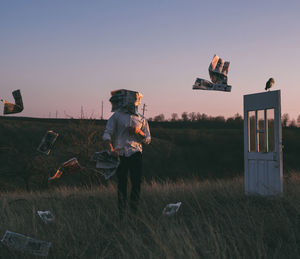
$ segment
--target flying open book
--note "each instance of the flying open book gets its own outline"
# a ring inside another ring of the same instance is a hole
[[[227,84],[228,80],[228,72],[230,64],[231,63],[220,58],[216,55],[215,54],[208,68],[211,81],[211,82],[207,80],[199,78],[197,78],[193,86],[193,89],[206,90],[213,90],[230,92],[231,90],[231,86]]]
[[[6,100],[2,99],[1,100],[4,104],[4,109],[3,114],[10,114],[19,113],[23,111],[24,107],[23,108],[23,103],[21,94],[20,90],[16,90],[12,92],[13,98],[14,96],[15,104],[11,103]]]

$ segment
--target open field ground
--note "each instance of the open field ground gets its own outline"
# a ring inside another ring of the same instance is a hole
[[[265,199],[258,197],[246,197],[243,192],[243,179],[239,178],[219,180],[194,181],[190,180],[160,184],[156,182],[144,183],[142,190],[142,197],[140,210],[137,216],[129,215],[124,221],[120,221],[118,217],[116,194],[116,187],[112,181],[107,187],[101,186],[97,188],[69,188],[65,187],[39,192],[13,192],[1,193],[0,200],[0,230],[1,236],[7,230],[13,231],[52,243],[49,258],[227,258],[300,258],[300,174],[292,173],[285,179],[284,186],[285,193],[283,197],[272,199]],[[175,217],[162,217],[162,211],[166,204],[173,203],[181,200],[182,206]],[[0,245],[0,258],[32,258],[34,257],[18,253]],[[37,210],[50,210],[56,217],[55,222],[48,224],[43,223],[36,213]]]
[[[140,210],[136,217],[129,213],[123,222],[118,219],[115,177],[107,182],[101,176],[90,170],[90,156],[103,148],[101,139],[106,121],[88,120],[56,120],[0,117],[0,227],[0,236],[8,230],[53,243],[48,258],[296,258],[300,258],[300,177],[299,173],[300,139],[300,128],[283,128],[284,160],[284,196],[273,199],[264,199],[260,197],[246,197],[243,192],[243,130],[241,122],[234,124],[213,124],[209,121],[196,123],[182,122],[172,122],[150,123],[152,143],[144,148],[144,180]],[[47,184],[48,177],[54,174],[59,165],[72,157],[77,157],[80,164],[86,168],[84,172],[67,174],[51,184]],[[39,153],[36,150],[46,131],[51,129],[60,134],[49,157]],[[182,206],[176,216],[168,218],[162,215],[162,211],[166,204],[182,201]],[[32,258],[34,257],[11,250],[0,244],[0,258]],[[56,217],[54,223],[44,224],[37,215],[37,210],[50,210]]]
[[[59,181],[51,186],[46,185],[48,177],[53,175],[61,164],[75,156],[83,167],[96,166],[90,164],[90,159],[93,153],[103,149],[102,137],[106,121],[95,120],[55,119],[42,119],[7,117],[0,116],[0,189],[13,191],[22,189],[33,190],[40,190],[55,186],[74,186],[99,185],[103,184],[103,179],[92,170],[86,170],[82,173],[69,175],[63,175]],[[166,179],[174,180],[179,179],[215,179],[236,177],[243,175],[243,127],[242,120],[227,122],[215,122],[206,120],[197,122],[185,122],[181,121],[171,122],[150,122],[150,128],[152,136],[152,143],[144,147],[143,157],[144,167],[144,176],[147,181]],[[300,154],[300,128],[283,128],[284,162],[284,173],[300,170],[299,158]],[[37,148],[46,131],[51,129],[57,132],[59,136],[49,156],[36,152]]]

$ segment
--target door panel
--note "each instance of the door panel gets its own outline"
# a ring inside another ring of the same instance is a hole
[[[247,194],[274,195],[282,192],[282,161],[281,138],[281,114],[280,91],[273,91],[244,96],[244,155],[245,177],[245,191]]]
[[[266,178],[265,172],[266,162],[263,160],[258,160],[258,183],[259,187],[258,190],[259,194],[262,194],[262,196],[265,192],[265,188],[267,188],[265,180]]]

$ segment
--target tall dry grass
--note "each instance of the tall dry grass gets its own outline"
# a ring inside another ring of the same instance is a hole
[[[274,199],[267,199],[259,197],[248,197],[243,194],[243,178],[237,178],[230,180],[208,181],[183,181],[159,183],[144,183],[142,190],[142,198],[138,215],[134,216],[129,213],[123,221],[119,220],[117,208],[116,191],[116,186],[112,183],[105,187],[88,189],[82,188],[60,188],[45,192],[15,193],[1,193],[0,200],[0,230],[1,236],[7,230],[13,231],[53,243],[48,258],[300,258],[300,193],[299,189],[300,177],[297,173],[292,173],[285,182],[285,196]],[[162,217],[162,211],[166,204],[181,201],[183,205],[175,217]],[[0,258],[33,258],[35,257],[17,252],[0,245]],[[49,210],[55,214],[56,218],[52,224],[44,224],[36,214],[36,210]]]

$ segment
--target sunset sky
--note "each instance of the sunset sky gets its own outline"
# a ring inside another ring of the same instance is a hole
[[[266,81],[272,76],[275,80],[274,90],[282,89],[282,113],[289,113],[295,120],[300,113],[300,87],[298,75],[300,74],[300,1],[237,1],[121,0],[100,0],[96,1],[58,0],[0,0],[0,97],[12,101],[11,91],[21,89],[24,105],[24,111],[16,116],[45,117],[54,116],[58,110],[58,117],[65,117],[64,113],[79,118],[82,105],[86,116],[100,117],[102,99],[104,103],[104,118],[111,116],[109,99],[111,90],[123,88],[141,92],[144,96],[142,102],[147,104],[146,118],[163,113],[168,118],[172,113],[199,112],[214,116],[221,115],[227,117],[243,112],[243,95],[264,91]],[[229,83],[232,87],[232,93],[223,92],[191,90],[197,76],[209,80],[208,67],[214,53],[231,62],[229,73]],[[0,107],[2,114],[3,106],[1,102]]]

